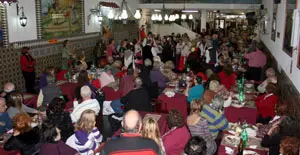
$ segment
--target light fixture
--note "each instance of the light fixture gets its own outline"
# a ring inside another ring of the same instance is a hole
[[[188,18],[190,20],[194,19],[193,18],[193,15],[191,13]]]
[[[161,10],[155,9],[154,8],[154,12],[161,12]]]
[[[170,20],[169,19],[168,15],[166,14],[165,13],[164,20],[166,21]]]
[[[162,21],[162,15],[160,13],[158,16],[158,21]]]
[[[175,17],[175,19],[179,19],[179,14],[176,14]]]
[[[181,17],[182,20],[185,20],[187,18],[186,14],[182,14]]]
[[[136,19],[140,19],[141,17],[141,13],[139,9],[137,10],[136,11],[134,16]]]
[[[122,11],[121,18],[123,19],[127,19],[128,17],[128,15],[126,9],[123,9]]]
[[[107,17],[110,19],[113,19],[114,17],[114,11],[112,10],[110,10]]]
[[[152,14],[151,19],[153,21],[157,20],[156,19],[156,18],[155,14]]]
[[[17,16],[19,16],[19,11],[22,10],[22,13],[19,19],[20,23],[21,26],[24,27],[27,25],[27,18],[24,13],[24,7],[23,6],[19,7],[18,2],[16,6],[17,8]]]
[[[198,13],[198,10],[182,10],[183,13]]]
[[[103,19],[104,18],[100,15],[96,16],[98,17],[98,21],[101,23]]]

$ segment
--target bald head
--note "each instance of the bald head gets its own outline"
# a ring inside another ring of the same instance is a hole
[[[5,84],[4,87],[4,91],[7,93],[9,93],[15,90],[15,85],[13,83],[9,82]]]
[[[131,110],[127,112],[126,112],[124,116],[123,117],[123,123],[122,121],[123,129],[124,127],[126,133],[139,133],[139,132],[141,129],[142,121],[141,123],[141,118],[139,114],[136,110]]]

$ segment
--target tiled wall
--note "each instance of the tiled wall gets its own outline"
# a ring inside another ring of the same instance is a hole
[[[10,48],[6,48],[0,49],[0,67],[1,65],[0,74],[0,90],[2,90],[4,84],[9,81],[15,83],[18,90],[24,90],[24,82],[20,67],[19,61],[20,53],[20,49],[16,49]],[[38,77],[41,74],[45,68],[49,66],[60,67],[61,65],[61,53],[60,49],[62,48],[62,44],[57,44],[53,45],[47,45],[36,48],[31,48],[31,55],[35,58],[37,63],[35,70]],[[90,38],[90,39],[71,41],[71,46],[75,46],[77,53],[85,50],[87,61],[92,61],[92,51],[96,43],[97,38]]]
[[[62,44],[48,45],[39,45],[39,42],[35,41],[27,41],[29,42],[14,44],[15,47],[3,48],[0,49],[0,90],[2,90],[3,86],[6,82],[14,82],[18,90],[24,90],[24,82],[20,67],[19,61],[20,51],[19,47],[33,45],[31,52],[32,56],[36,59],[37,63],[35,67],[36,73],[38,77],[43,71],[48,66],[61,67],[61,53],[60,49],[62,48]],[[100,37],[96,37],[84,38],[84,36],[78,36],[70,39],[71,47],[75,47],[77,53],[84,51],[86,56],[87,61],[92,61],[93,59],[92,51],[97,41]],[[126,25],[118,24],[112,24],[112,37],[117,41],[125,39],[131,40],[138,37],[138,24],[124,24]],[[14,50],[14,48],[19,48]]]

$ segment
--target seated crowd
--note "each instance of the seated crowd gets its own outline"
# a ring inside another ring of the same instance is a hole
[[[18,91],[13,83],[5,83],[0,99],[0,135],[12,135],[4,142],[3,149],[7,151],[15,151],[23,155],[50,155],[79,154],[124,155],[128,154],[135,155],[213,155],[217,153],[222,136],[222,132],[230,127],[229,122],[224,113],[224,109],[230,105],[234,95],[231,90],[238,78],[245,78],[256,86],[255,103],[257,110],[257,137],[262,139],[261,145],[269,150],[269,155],[298,155],[300,146],[300,114],[293,112],[293,107],[276,94],[277,86],[277,79],[274,69],[268,68],[265,72],[265,80],[261,80],[261,73],[266,63],[266,57],[256,40],[243,40],[238,33],[233,36],[218,38],[217,34],[198,36],[192,42],[187,35],[172,35],[161,38],[150,33],[141,43],[135,40],[133,45],[128,44],[128,40],[123,40],[119,47],[115,47],[113,39],[109,40],[107,47],[101,57],[97,57],[94,63],[101,72],[92,74],[94,66],[89,67],[84,55],[80,56],[73,65],[69,65],[68,70],[78,70],[72,74],[78,79],[72,100],[68,99],[63,93],[57,82],[60,78],[68,81],[54,67],[48,67],[39,79],[39,90],[36,105],[26,105],[24,97],[26,93]],[[189,114],[186,119],[178,109],[171,109],[164,115],[168,130],[161,131],[157,120],[150,117],[143,119],[141,112],[157,112],[155,107],[158,96],[163,93],[169,84],[174,84],[178,87],[184,87],[182,92],[186,97],[186,103],[188,107]],[[247,66],[239,66],[237,60],[242,54],[241,63]],[[196,51],[191,50],[193,43]],[[257,61],[257,54],[262,57]],[[238,42],[241,38],[242,43]]]

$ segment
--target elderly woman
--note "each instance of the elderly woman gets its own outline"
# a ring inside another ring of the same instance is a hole
[[[162,138],[165,149],[167,155],[178,155],[182,152],[184,151],[185,144],[186,144],[191,136],[189,131],[185,125],[183,116],[182,115],[180,112],[174,109],[172,110],[170,110],[166,118],[168,126],[170,130],[170,131],[165,134]]]
[[[39,127],[31,128],[31,118],[25,113],[20,113],[15,116],[13,120],[13,130],[14,128],[13,134],[4,145],[4,150],[9,151],[15,150],[19,151],[21,155],[39,155],[40,143]]]
[[[280,143],[283,138],[287,136],[291,137],[300,138],[300,129],[298,121],[295,118],[291,117],[288,116],[281,120],[281,122],[273,125],[268,132],[263,138],[261,144],[261,146],[266,147],[269,149],[269,154],[272,155],[279,155],[280,153]]]
[[[275,112],[276,116],[270,121],[269,122],[269,123],[264,125],[259,123],[257,124],[258,128],[257,137],[258,137],[262,138],[263,136],[267,134],[267,133],[273,125],[280,123],[281,120],[286,116],[287,116],[288,112],[288,105],[285,101],[281,100],[277,100],[279,101],[275,104]]]
[[[200,116],[200,113],[204,104],[203,101],[199,100],[193,100],[190,107],[190,114],[187,119],[187,124],[189,129],[192,136],[196,136],[204,138],[206,142],[207,150],[207,155],[212,155],[216,152],[217,146],[210,132],[208,127],[208,123],[206,119]]]
[[[218,95],[216,95],[213,99],[211,104],[205,105],[204,104],[201,113],[200,111],[200,116],[205,119],[207,120],[210,131],[214,139],[216,139],[219,133],[219,131],[222,131],[228,128],[229,126],[229,124],[223,112],[224,100],[222,96]]]
[[[270,83],[269,83],[266,88],[266,94],[258,97],[255,100],[256,105],[258,112],[258,117],[256,122],[259,123],[266,124],[275,116],[275,112],[274,108],[276,103],[278,99],[278,97],[279,96],[275,95],[276,87],[274,84]]]
[[[7,101],[10,95],[11,94],[15,92],[16,90],[15,89],[15,85],[13,83],[9,82],[5,84],[3,90],[3,92],[1,92],[1,96],[0,97],[5,98],[6,102]]]
[[[257,90],[261,93],[265,93],[266,91],[266,86],[270,83],[277,84],[277,78],[275,74],[275,72],[273,68],[268,68],[265,72],[267,79],[257,87]]]
[[[156,61],[154,61],[153,68],[150,72],[150,78],[152,82],[156,82],[158,83],[158,87],[161,89],[164,89],[166,86],[166,82],[168,81],[167,77],[163,75],[160,69],[160,63]]]
[[[161,71],[164,76],[166,76],[171,82],[174,78],[175,76],[176,78],[176,75],[173,71],[173,69],[175,69],[174,63],[171,61],[167,61],[161,69],[162,69]]]
[[[77,86],[75,90],[76,99],[79,100],[83,99],[81,98],[80,91],[81,87],[86,85],[89,86],[93,93],[93,99],[96,95],[95,93],[96,89],[90,82],[90,80],[88,76],[88,72],[85,70],[81,70],[79,73],[77,81]]]

